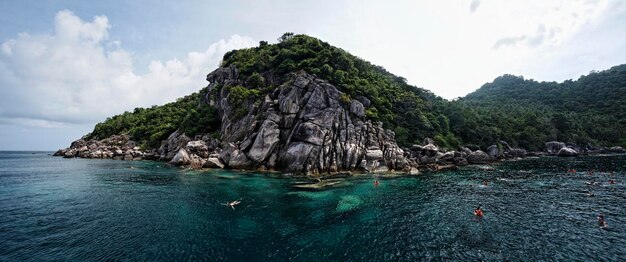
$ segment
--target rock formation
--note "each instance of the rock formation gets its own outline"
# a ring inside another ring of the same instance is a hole
[[[240,79],[238,70],[233,66],[218,68],[206,77],[210,83],[203,94],[203,102],[216,107],[221,123],[219,136],[206,134],[190,137],[180,131],[173,132],[158,148],[142,149],[126,135],[116,135],[106,139],[86,141],[82,139],[74,141],[69,148],[57,151],[54,156],[92,158],[109,158],[125,160],[158,159],[177,166],[187,166],[195,168],[221,168],[267,170],[274,170],[295,174],[326,174],[347,171],[378,172],[398,171],[417,174],[418,170],[438,170],[471,164],[484,164],[502,159],[524,157],[528,154],[524,149],[512,147],[504,141],[488,147],[483,152],[479,147],[463,148],[456,151],[447,151],[437,146],[431,138],[425,138],[423,144],[402,149],[396,144],[394,132],[384,128],[382,122],[374,122],[366,117],[366,112],[371,102],[363,96],[352,98],[326,81],[302,71],[284,81],[268,76],[263,91],[249,89],[245,80]],[[554,141],[545,143],[547,155],[575,156],[584,150],[621,153],[626,152],[622,147],[598,148],[588,145],[582,149],[576,145]]]

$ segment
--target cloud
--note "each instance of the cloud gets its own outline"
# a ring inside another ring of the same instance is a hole
[[[515,45],[518,43],[523,41],[527,39],[528,38],[524,35],[516,37],[508,37],[502,38],[497,41],[496,42],[493,47],[495,49],[499,49],[500,47],[507,46]]]
[[[480,0],[473,0],[470,5],[470,13],[474,13],[480,5],[481,4]]]
[[[509,23],[510,27],[507,31],[514,32],[514,36],[507,36],[497,39],[492,49],[497,49],[507,46],[513,46],[522,43],[529,47],[552,46],[559,46],[574,36],[585,26],[601,18],[612,5],[612,1],[598,1],[574,0],[572,1],[560,1],[553,2],[547,1],[529,2],[529,9],[534,12],[522,15],[521,10],[519,15],[524,17],[523,23]],[[516,10],[519,8],[511,8]]]
[[[218,66],[224,53],[230,50],[253,46],[257,43],[250,38],[235,35],[212,44],[203,52],[191,52],[181,59],[175,58],[165,61],[152,61],[146,73],[138,74],[134,68],[132,53],[121,48],[121,43],[117,41],[108,42],[110,25],[107,16],[95,16],[92,21],[83,21],[70,11],[65,10],[57,13],[54,20],[54,34],[38,34],[20,33],[16,38],[5,41],[0,47],[0,123],[10,123],[30,126],[55,127],[65,123],[88,124],[103,120],[105,117],[138,107],[142,107],[169,102],[198,90],[206,84],[204,80],[207,73]]]

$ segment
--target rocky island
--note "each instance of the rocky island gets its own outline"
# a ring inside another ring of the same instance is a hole
[[[568,126],[569,131],[561,127],[563,123],[554,120],[554,134],[539,134],[544,141],[533,141],[532,132],[542,133],[530,127],[547,119],[529,120],[527,126],[516,126],[520,131],[508,133],[499,129],[516,124],[492,118],[487,124],[484,119],[474,120],[482,126],[471,125],[472,113],[501,114],[503,109],[492,103],[482,103],[480,92],[494,92],[494,82],[457,101],[446,101],[423,89],[406,84],[406,80],[315,38],[287,33],[279,39],[279,43],[271,45],[263,41],[255,48],[231,51],[225,55],[222,66],[207,75],[208,86],[196,93],[170,104],[124,113],[97,125],[93,132],[73,142],[70,147],[56,152],[54,156],[90,158],[108,158],[124,160],[154,160],[167,161],[173,165],[196,168],[227,168],[249,170],[272,170],[299,175],[321,175],[351,172],[386,172],[395,171],[415,174],[422,170],[438,170],[473,164],[484,164],[503,159],[543,155],[570,156],[593,153],[625,153],[622,146],[596,146],[619,142],[624,131],[618,131],[616,139],[607,140],[576,137],[581,131]],[[528,118],[529,108],[520,112]],[[563,138],[569,142],[546,141]],[[625,70],[621,68],[617,71],[623,78]],[[550,118],[560,120],[561,115],[555,114]]]

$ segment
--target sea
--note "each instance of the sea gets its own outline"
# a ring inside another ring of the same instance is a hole
[[[506,161],[490,165],[468,166],[456,170],[415,175],[381,174],[360,174],[330,181],[322,188],[301,187],[312,181],[277,173],[243,172],[228,170],[190,170],[171,167],[162,162],[82,159],[66,159],[51,156],[51,152],[0,152],[0,261],[416,261],[626,261],[626,155],[604,155],[567,158],[545,157]],[[473,212],[479,205],[484,211],[484,218],[474,217]],[[608,226],[601,229],[597,218],[602,213]],[[233,201],[240,201],[239,205],[225,205]]]

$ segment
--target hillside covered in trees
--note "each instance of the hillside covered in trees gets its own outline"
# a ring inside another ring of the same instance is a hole
[[[512,75],[501,76],[461,99],[448,104],[447,114],[452,124],[451,130],[466,143],[483,145],[497,142],[496,139],[508,141],[531,150],[541,150],[546,141],[554,140],[573,143],[580,145],[626,145],[626,65],[620,65],[601,72],[594,71],[576,80],[567,80],[562,83],[550,82],[539,82]]]
[[[290,79],[299,72],[304,71],[327,81],[345,94],[340,98],[347,103],[355,99],[366,103],[366,119],[382,122],[384,127],[394,131],[399,145],[404,146],[422,142],[423,138],[430,137],[440,146],[452,149],[471,144],[484,147],[504,141],[531,150],[541,150],[546,141],[556,140],[584,145],[588,143],[599,145],[626,145],[626,64],[601,72],[594,72],[575,81],[566,81],[562,83],[538,82],[511,75],[501,76],[465,97],[454,101],[447,101],[424,89],[407,84],[406,80],[334,46],[313,37],[285,33],[275,45],[261,41],[258,47],[229,51],[223,58],[222,67],[236,66],[241,82],[238,86],[229,87],[229,101],[235,104],[250,99],[260,101],[280,84]],[[180,130],[190,136],[206,134],[216,137],[220,128],[220,118],[215,108],[208,103],[209,98],[214,95],[207,88],[169,104],[144,109],[140,108],[112,117],[97,125],[92,133],[86,135],[85,139],[101,139],[117,134],[126,134],[146,148],[155,148],[174,131]],[[247,112],[235,112],[237,116],[243,117]]]

